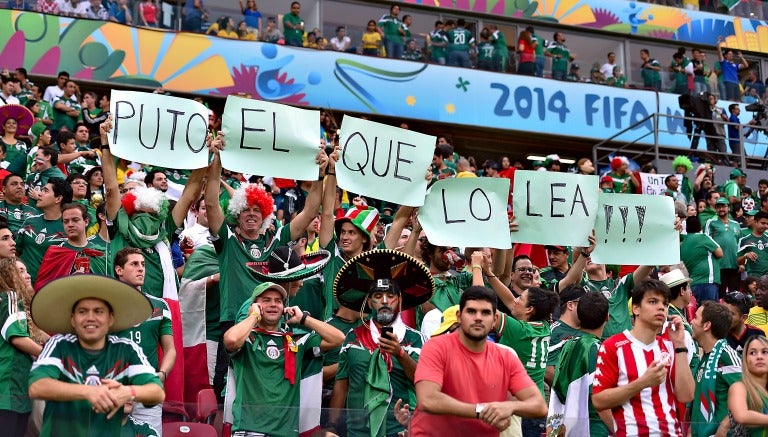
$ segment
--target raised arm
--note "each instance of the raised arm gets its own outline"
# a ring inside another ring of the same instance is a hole
[[[199,198],[202,186],[202,182],[207,173],[207,168],[201,168],[193,171],[187,181],[181,196],[171,212],[175,224],[178,228],[183,224],[191,205]]]
[[[387,234],[384,239],[384,244],[387,249],[394,249],[405,226],[409,218],[415,209],[414,207],[406,206],[401,206],[396,213],[391,226]]]
[[[327,247],[333,238],[334,234],[335,211],[334,210],[336,194],[336,186],[335,159],[329,159],[324,182],[322,201],[322,209],[321,222],[319,234],[319,241],[320,247]]]
[[[208,218],[209,228],[211,235],[217,235],[224,224],[225,217],[220,205],[219,201],[221,169],[222,168],[219,153],[219,149],[222,145],[221,139],[218,138],[212,142],[211,150],[213,154],[213,158],[208,168],[207,179],[205,190],[206,213]]]
[[[102,166],[106,195],[106,214],[108,220],[114,220],[121,206],[121,198],[119,190],[119,185],[117,179],[117,171],[113,156],[109,148],[108,141],[108,136],[112,128],[112,117],[110,116],[107,120],[100,124],[100,134],[102,158]]]
[[[303,209],[290,223],[291,240],[295,240],[301,237],[310,223],[316,216],[320,207],[323,191],[323,180],[324,180],[329,158],[321,148],[318,152],[316,159],[319,169],[318,181],[313,181]]]

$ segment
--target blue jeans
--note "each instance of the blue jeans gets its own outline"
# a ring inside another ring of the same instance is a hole
[[[534,419],[522,418],[521,423],[522,437],[540,437],[546,430],[545,423],[545,419]]]
[[[536,55],[535,60],[535,76],[540,77],[544,76],[543,75],[545,62],[545,56],[543,55]]]
[[[708,83],[694,81],[694,95],[698,95],[702,93],[709,92],[709,87]]]
[[[447,66],[455,66],[467,68],[470,68],[471,66],[468,52],[462,51],[452,51],[448,53]]]
[[[717,302],[719,297],[718,294],[718,284],[692,284],[691,289],[693,294],[696,299],[699,306],[705,301],[709,300]]]
[[[552,78],[556,80],[565,80],[566,76],[567,76],[567,72],[563,70],[553,70],[552,73]]]
[[[202,24],[202,16],[198,13],[193,14],[188,14],[185,18],[183,24],[183,30],[193,32],[201,32]]]
[[[398,41],[386,39],[384,42],[385,46],[386,54],[387,57],[393,59],[401,59],[403,54],[404,49],[404,45],[402,41]]]

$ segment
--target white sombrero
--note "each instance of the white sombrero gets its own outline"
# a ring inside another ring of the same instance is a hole
[[[124,283],[112,278],[104,276],[87,274],[80,274],[61,278],[50,282],[43,287],[35,294],[31,303],[31,316],[36,325],[43,330],[50,333],[75,333],[71,323],[72,309],[77,302],[86,298],[94,298],[103,300],[111,306],[114,314],[114,323],[109,332],[115,332],[130,328],[148,319],[152,313],[152,307],[148,298],[138,290]]]

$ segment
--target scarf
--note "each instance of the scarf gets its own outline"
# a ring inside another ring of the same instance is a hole
[[[296,354],[298,351],[298,347],[292,338],[292,332],[287,332],[269,331],[262,328],[256,327],[254,331],[261,334],[274,337],[283,337],[284,355],[284,375],[291,385],[295,384],[296,380]]]
[[[368,415],[368,425],[371,437],[382,437],[386,435],[386,418],[392,395],[392,390],[389,375],[393,368],[393,363],[391,354],[379,350],[378,340],[380,336],[379,330],[374,323],[370,321],[369,325],[361,325],[353,330],[361,345],[372,352],[365,379],[364,394],[364,407]],[[399,314],[392,324],[394,334],[401,342],[404,338],[405,332],[405,326]]]
[[[59,278],[68,276],[72,274],[75,260],[80,253],[89,257],[102,257],[104,253],[95,249],[85,248],[79,251],[64,247],[58,246],[51,246],[46,252],[40,267],[36,281],[34,285],[34,291],[38,290],[48,283]]]
[[[695,373],[696,383],[693,405],[691,409],[691,421],[699,427],[699,435],[714,435],[719,424],[716,420],[715,414],[716,400],[716,393],[715,393],[718,369],[718,365],[722,353],[727,344],[727,339],[720,339],[715,344],[712,350],[703,357]]]

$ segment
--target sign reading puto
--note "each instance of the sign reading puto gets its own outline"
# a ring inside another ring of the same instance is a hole
[[[340,135],[341,154],[336,169],[339,186],[346,190],[383,200],[409,206],[419,206],[423,205],[427,182],[424,177],[429,168],[434,152],[436,137],[348,116],[344,116]]]
[[[597,246],[591,257],[593,262],[606,264],[635,265],[667,265],[679,263],[680,255],[678,234],[674,227],[675,215],[672,197],[663,196],[605,193],[600,193],[599,198],[600,202],[595,227]]]
[[[108,138],[111,151],[114,155],[127,160],[139,162],[151,162],[155,165],[178,169],[193,169],[205,167],[208,162],[208,152],[206,146],[208,122],[208,109],[203,105],[192,100],[157,94],[128,91],[112,90],[110,109],[114,119],[112,131]]]
[[[587,236],[591,233],[598,206],[598,177],[555,172],[527,171],[517,170],[515,174],[513,205],[514,214],[520,230],[511,236],[515,242],[549,245],[588,246]]]
[[[222,119],[222,130],[226,136],[227,145],[221,153],[222,167],[238,172],[302,180],[316,180],[318,175],[315,159],[320,147],[319,128],[319,111],[302,109],[275,103],[232,96],[228,96]]]
[[[437,182],[428,190],[423,206],[419,212],[419,221],[431,243],[439,246],[484,247],[507,249],[511,247],[507,209],[506,207],[510,184],[510,180],[505,178],[449,178]]]

